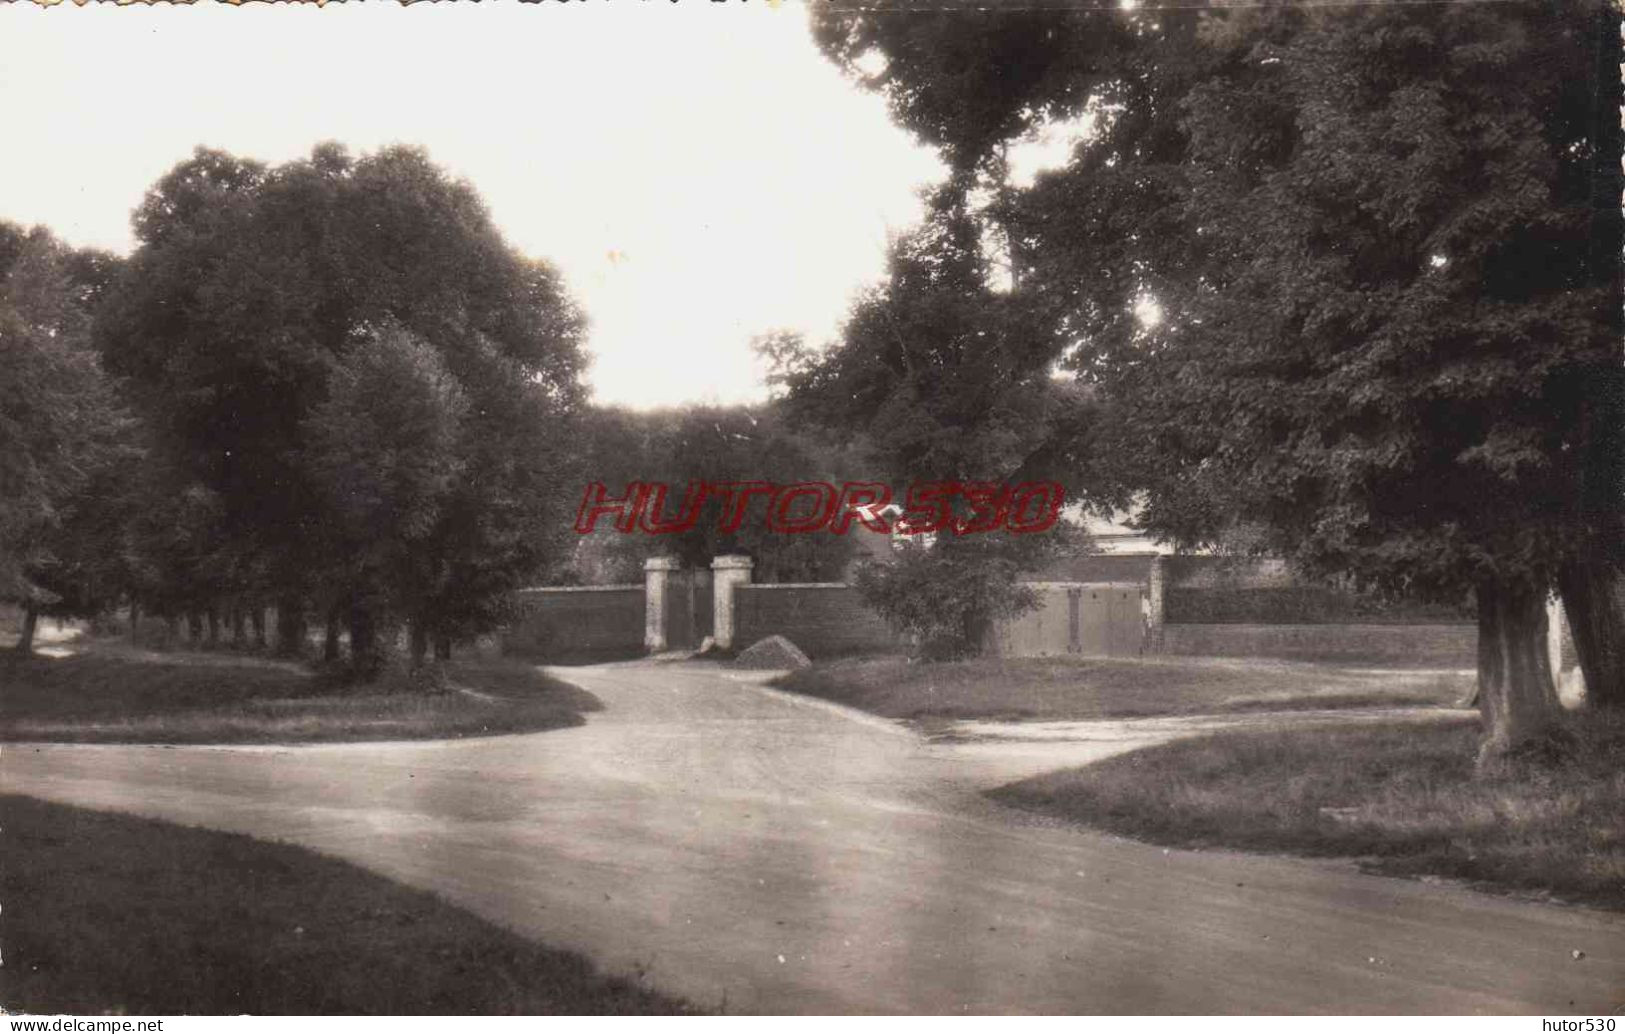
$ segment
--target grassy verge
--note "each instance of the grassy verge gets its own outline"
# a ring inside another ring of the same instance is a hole
[[[1472,765],[1479,730],[1475,721],[1216,734],[1133,752],[1082,768],[1051,773],[991,791],[990,797],[1011,805],[1160,844],[1358,858],[1371,871],[1397,875],[1448,877],[1495,889],[1530,892],[1613,909],[1625,909],[1625,721],[1575,718],[1575,745],[1564,760],[1548,767],[1525,767],[1493,777],[1475,778]]]
[[[529,1014],[533,1013],[660,1014],[689,1011],[683,1003],[599,974],[582,956],[540,946],[442,901],[334,859],[288,845],[7,796],[0,797],[4,850],[0,854],[0,935],[5,947],[5,976],[0,1005],[10,1012],[177,1014]]]
[[[901,658],[887,657],[828,662],[790,673],[773,683],[781,688],[846,704],[888,717],[909,719],[958,718],[1069,720],[1270,710],[1451,705],[1471,687],[1471,675],[1404,670],[1380,671],[1341,666],[1269,660],[1064,658],[987,658],[939,664],[909,663]]]
[[[423,692],[394,679],[371,685],[346,685],[314,675],[296,665],[229,653],[153,653],[91,643],[81,652],[64,657],[0,655],[0,741],[41,740],[84,742],[239,743],[444,738],[538,731],[582,724],[582,713],[599,709],[599,702],[587,692],[550,678],[520,662],[492,659],[457,660],[448,667],[449,692]]]

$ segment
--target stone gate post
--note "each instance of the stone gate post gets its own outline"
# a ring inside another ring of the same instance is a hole
[[[671,572],[680,569],[680,561],[670,557],[653,557],[645,561],[645,647],[650,652],[662,652],[667,648],[666,605]]]
[[[714,610],[713,637],[717,646],[723,649],[731,648],[734,644],[735,624],[734,590],[736,586],[750,583],[753,560],[746,555],[722,555],[714,558],[712,562],[713,578],[713,604]]]
[[[1165,603],[1166,597],[1166,561],[1164,555],[1158,554],[1152,558],[1149,569],[1145,614],[1145,653],[1161,653],[1164,645]]]

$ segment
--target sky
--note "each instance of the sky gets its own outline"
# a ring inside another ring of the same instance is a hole
[[[886,237],[920,218],[919,188],[943,175],[936,156],[889,122],[883,102],[851,84],[815,49],[800,2],[716,4],[631,0],[528,4],[491,0],[478,4],[269,4],[136,7],[0,4],[0,90],[8,99],[0,141],[0,218],[47,226],[72,245],[130,251],[129,213],[162,174],[201,144],[274,163],[304,156],[316,142],[337,139],[359,153],[397,142],[425,145],[435,162],[474,184],[512,245],[555,263],[591,319],[589,379],[597,402],[645,408],[691,402],[741,403],[766,397],[750,338],[773,329],[800,330],[816,343],[832,339],[856,291],[883,275]]]

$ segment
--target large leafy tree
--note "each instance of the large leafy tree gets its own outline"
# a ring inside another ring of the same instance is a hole
[[[1087,463],[1097,410],[1088,391],[1054,377],[1054,333],[1017,292],[998,290],[982,226],[967,212],[963,196],[951,187],[936,194],[930,216],[920,227],[892,242],[887,279],[858,298],[835,346],[818,353],[777,340],[768,350],[791,412],[858,437],[878,478],[900,487],[921,481],[1000,486],[1030,480],[1057,480],[1075,489],[1091,472]],[[922,653],[933,658],[962,656],[983,650],[994,621],[1034,606],[1036,599],[1018,580],[1060,549],[1078,547],[1081,537],[1063,524],[1047,535],[943,534],[895,562],[866,572],[857,584],[874,607],[919,643]],[[1096,476],[1096,502],[1122,501]],[[953,501],[958,519],[971,520],[967,495]]]
[[[463,473],[454,481],[430,546],[436,576],[419,609],[423,630],[433,641],[437,658],[450,657],[451,644],[489,631],[516,615],[513,592],[568,554],[574,543],[570,527],[577,500],[572,490],[579,483],[583,448],[580,439],[583,416],[574,380],[563,382],[548,374],[536,372],[529,360],[504,354],[486,342],[472,353],[480,360],[452,366],[469,401],[458,445]],[[552,287],[550,277],[538,283]]]
[[[891,243],[887,278],[858,297],[834,346],[821,351],[780,344],[770,353],[791,414],[859,436],[870,469],[883,480],[902,484],[920,480],[969,482],[1056,478],[1075,490],[1087,480],[1104,486],[1105,476],[1089,477],[1086,448],[1097,413],[1090,390],[1054,377],[1058,337],[1022,294],[996,289],[982,229],[952,189],[939,192],[927,221]]]
[[[414,660],[421,661],[427,646],[427,599],[443,575],[430,548],[450,492],[464,465],[457,449],[468,399],[433,348],[401,328],[389,325],[351,349],[330,376],[327,395],[309,415],[305,432],[310,468],[321,491],[324,511],[337,518],[331,535],[345,564],[329,573],[331,596],[351,613],[352,655],[362,667],[376,666],[381,658],[373,621],[379,612],[410,614]]]
[[[88,343],[89,318],[116,266],[116,260],[100,253],[72,251],[44,229],[27,230],[0,222],[0,598],[22,603],[26,616],[19,649],[29,651],[38,613],[90,616],[114,602],[125,585],[127,557],[120,513],[129,500],[127,476],[140,451],[129,443],[133,421]]]
[[[442,172],[418,149],[397,146],[357,158],[335,145],[321,145],[307,159],[273,168],[201,148],[158,182],[135,216],[140,247],[98,325],[98,342],[110,366],[135,381],[184,475],[214,499],[213,550],[193,577],[222,593],[277,599],[287,647],[298,647],[304,615],[314,604],[332,619],[347,615],[354,644],[367,645],[379,623],[399,617],[371,585],[334,586],[333,572],[372,570],[349,520],[334,514],[333,464],[311,441],[345,419],[330,408],[314,421],[355,352],[404,335],[426,347],[466,400],[468,431],[458,438],[457,458],[473,473],[435,511],[441,527],[413,530],[416,551],[436,550],[434,590],[420,587],[411,598],[442,601],[446,612],[432,622],[447,638],[482,631],[500,608],[491,601],[538,566],[536,549],[515,544],[535,528],[539,479],[564,456],[560,447],[536,449],[538,420],[560,441],[559,430],[581,402],[583,320],[551,266],[521,256],[503,241],[474,190]],[[365,392],[338,393],[360,407]],[[348,417],[369,427],[367,412]]]
[[[1405,593],[1477,600],[1487,758],[1544,733],[1555,709],[1541,645],[1544,593],[1556,584],[1570,605],[1593,698],[1618,703],[1622,691],[1620,407],[1619,11],[1599,0],[1552,3],[1393,5],[1327,10],[1285,6],[1105,12],[1072,10],[926,14],[833,5],[815,13],[815,32],[829,55],[887,96],[898,120],[944,151],[964,196],[990,196],[979,217],[1007,240],[1020,295],[1054,332],[1048,342],[1109,404],[1117,445],[1148,492],[1150,527],[1190,542],[1210,539],[1241,518],[1263,524],[1270,544],[1315,569]],[[1007,147],[1034,128],[1085,119],[1090,130],[1065,166],[1021,187],[1008,178]]]

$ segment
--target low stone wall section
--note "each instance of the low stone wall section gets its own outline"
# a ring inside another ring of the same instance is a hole
[[[1477,625],[1464,623],[1399,625],[1393,624],[1230,624],[1168,624],[1163,631],[1163,652],[1170,655],[1228,657],[1246,657],[1349,662],[1429,668],[1470,669],[1476,666]]]
[[[619,585],[582,587],[553,587],[522,590],[518,595],[523,614],[501,635],[502,652],[558,663],[586,662],[634,658],[644,654],[645,598],[643,585]]]
[[[783,635],[813,659],[874,652],[891,652],[902,648],[901,642],[878,615],[865,606],[856,590],[845,583],[798,583],[790,584],[747,584],[735,588],[735,646],[743,650],[768,635]]]

